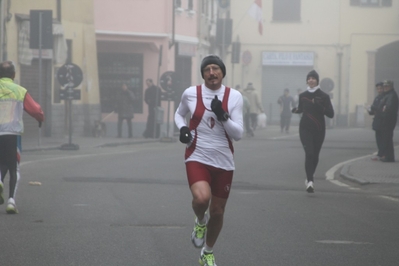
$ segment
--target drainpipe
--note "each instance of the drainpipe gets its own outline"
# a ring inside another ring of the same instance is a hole
[[[176,7],[175,0],[173,0],[172,9],[173,9],[172,12],[172,38],[171,36],[172,40],[169,43],[169,49],[173,47],[175,43],[175,17]]]
[[[3,31],[4,19],[3,12],[4,8],[3,4],[3,0],[0,0],[0,32],[0,60],[3,61],[4,61],[3,58],[3,41],[4,29]]]
[[[342,51],[338,51],[340,52],[337,52],[338,60],[338,112],[337,117],[341,117],[341,104],[342,86],[341,87],[342,80],[342,58],[343,54]]]

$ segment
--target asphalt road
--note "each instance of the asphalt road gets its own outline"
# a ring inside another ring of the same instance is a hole
[[[191,208],[191,197],[186,181],[183,159],[184,145],[177,143],[158,143],[67,151],[56,150],[27,152],[23,154],[22,177],[17,193],[17,204],[20,214],[8,215],[0,209],[1,247],[0,265],[8,266],[83,265],[185,266],[198,265],[199,250],[192,246],[190,239],[194,218]],[[216,260],[219,266],[228,265],[319,266],[340,265],[379,266],[398,265],[399,257],[399,203],[382,198],[379,190],[368,189],[346,182],[349,187],[341,187],[326,180],[325,173],[337,163],[374,152],[375,146],[373,135],[363,129],[330,129],[327,133],[315,179],[315,194],[305,193],[304,154],[297,134],[246,138],[235,144],[236,170],[231,194],[226,211],[224,228],[214,249]],[[40,182],[41,185],[30,185],[29,182]],[[4,195],[8,196],[8,184]],[[383,189],[398,189],[393,186]]]

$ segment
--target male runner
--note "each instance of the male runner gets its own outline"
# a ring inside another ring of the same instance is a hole
[[[194,228],[191,237],[193,243],[196,248],[202,248],[199,263],[204,266],[216,266],[213,250],[214,245],[222,228],[225,208],[229,195],[235,168],[233,156],[233,148],[232,141],[241,139],[244,130],[242,113],[243,99],[239,91],[223,86],[222,81],[226,74],[225,65],[219,57],[214,55],[209,55],[204,58],[201,64],[201,74],[204,80],[204,84],[190,87],[184,91],[178,108],[175,114],[175,122],[180,131],[180,141],[186,144],[185,161],[188,181],[193,198],[192,207],[196,216]],[[191,116],[189,127],[187,127],[185,117],[189,112]]]
[[[26,89],[14,83],[13,81],[15,77],[15,67],[11,61],[0,62],[0,149],[0,170],[1,174],[0,189],[0,204],[4,203],[3,191],[4,187],[3,182],[8,171],[10,176],[9,191],[9,197],[6,208],[6,212],[9,214],[13,214],[18,213],[14,199],[17,186],[18,177],[17,170],[18,165],[17,162],[17,136],[22,134],[24,130],[22,116],[24,110],[39,122],[44,121],[44,114],[39,104],[35,102]]]

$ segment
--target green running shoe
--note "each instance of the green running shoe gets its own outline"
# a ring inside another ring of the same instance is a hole
[[[199,260],[199,264],[203,266],[217,266],[215,261],[215,257],[214,257],[213,253],[205,253],[203,248],[201,251],[201,254]]]
[[[2,182],[0,182],[0,205],[3,204],[4,204],[4,199],[3,194],[4,186]]]
[[[191,240],[195,248],[202,248],[205,242],[205,236],[207,228],[205,223],[204,225],[203,225],[197,224],[197,218],[191,235]]]
[[[198,222],[198,218],[195,218],[195,223],[191,236],[191,240],[195,248],[201,248],[204,246],[208,220],[209,220],[209,214],[207,210],[204,215],[205,223],[204,225],[199,224]]]

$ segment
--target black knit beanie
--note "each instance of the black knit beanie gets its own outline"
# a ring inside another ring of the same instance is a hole
[[[309,72],[306,78],[306,82],[309,78],[310,77],[312,77],[316,79],[317,81],[317,85],[319,85],[319,77],[318,73],[314,70],[313,70]]]
[[[201,71],[202,79],[204,76],[203,71],[206,66],[210,64],[214,64],[218,65],[221,68],[223,75],[224,78],[226,74],[226,69],[224,64],[223,62],[218,56],[214,55],[209,55],[205,57],[204,57],[201,64]]]

